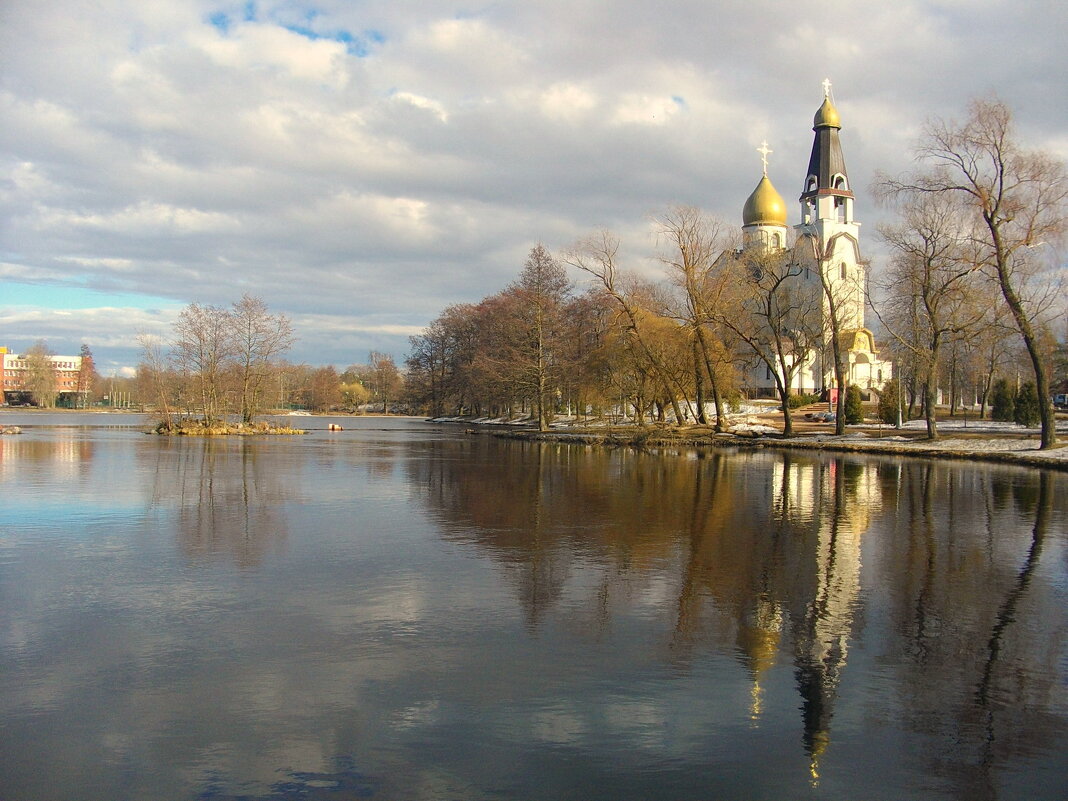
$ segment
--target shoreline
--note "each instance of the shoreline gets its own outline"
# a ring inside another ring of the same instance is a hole
[[[500,438],[536,442],[553,442],[644,449],[678,448],[687,449],[718,448],[800,450],[912,457],[979,462],[1068,471],[1068,432],[1060,431],[1058,448],[1040,450],[1037,436],[1023,431],[992,433],[947,427],[936,441],[927,440],[925,433],[892,429],[893,433],[861,427],[841,437],[821,432],[796,433],[790,438],[770,433],[718,434],[705,428],[694,430],[662,428],[640,428],[600,430],[580,427],[540,432],[531,428],[469,421],[449,421],[468,426],[468,433],[483,433]]]

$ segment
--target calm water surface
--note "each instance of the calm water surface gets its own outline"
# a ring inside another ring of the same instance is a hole
[[[135,415],[6,415],[0,423],[27,422],[23,435],[0,437],[0,797],[6,801],[209,799],[1064,799],[1068,790],[1068,475],[961,463],[766,452],[652,453],[501,441],[407,420],[343,419],[346,431],[294,437],[206,440],[145,436]],[[323,430],[328,420],[306,417],[297,423]]]

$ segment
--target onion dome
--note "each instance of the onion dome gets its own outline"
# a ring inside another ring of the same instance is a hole
[[[743,225],[771,224],[785,226],[787,217],[785,202],[766,175],[764,175],[745,203],[743,210]]]
[[[840,118],[836,109],[827,95],[814,117],[813,128],[828,127],[841,128]]]

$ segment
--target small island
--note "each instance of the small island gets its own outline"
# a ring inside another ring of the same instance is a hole
[[[306,430],[293,428],[288,425],[278,425],[265,422],[231,422],[216,420],[188,419],[179,421],[171,420],[162,420],[153,428],[151,433],[169,436],[243,436],[266,435],[297,435],[306,434]]]

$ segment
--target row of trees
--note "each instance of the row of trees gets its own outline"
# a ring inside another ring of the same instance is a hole
[[[884,320],[910,374],[922,383],[929,434],[935,438],[934,392],[941,375],[943,346],[961,346],[970,361],[984,363],[986,380],[982,397],[1011,350],[1009,332],[1020,337],[1038,394],[1043,448],[1055,444],[1055,431],[1050,389],[1056,343],[1051,331],[1051,319],[1064,312],[1064,270],[1049,255],[1065,233],[1068,186],[1063,164],[1048,153],[1025,150],[1013,139],[1010,110],[997,100],[973,102],[968,118],[960,124],[938,120],[928,125],[917,154],[921,169],[901,177],[880,176],[876,185],[879,195],[899,207],[902,222],[882,231],[894,254],[886,277],[887,311]]]
[[[215,424],[225,412],[234,410],[246,424],[262,409],[268,392],[269,380],[276,372],[278,360],[292,345],[294,338],[291,323],[284,314],[272,314],[262,300],[246,294],[229,308],[192,303],[183,310],[174,326],[174,337],[169,343],[148,335],[141,336],[142,361],[138,368],[138,379],[153,399],[164,421],[169,423],[182,409],[196,408],[206,424]]]
[[[403,382],[391,356],[372,351],[368,365],[353,364],[340,374],[333,366],[316,367],[293,364],[283,358],[295,340],[292,325],[284,314],[272,313],[261,299],[247,295],[227,308],[209,305],[190,304],[181,312],[169,340],[146,335],[141,337],[142,359],[137,371],[136,388],[141,399],[155,405],[165,422],[191,413],[199,416],[207,425],[216,423],[225,415],[236,415],[244,423],[251,423],[256,415],[268,409],[300,408],[321,411],[343,409],[353,411],[370,404],[388,412],[401,397]]]
[[[806,355],[815,352],[834,370],[839,387],[846,387],[842,327],[857,285],[835,280],[814,238],[805,236],[785,248],[738,248],[738,235],[692,208],[672,209],[657,220],[667,281],[642,281],[617,264],[618,240],[607,231],[591,236],[556,259],[540,245],[533,249],[516,283],[479,303],[450,306],[412,344],[407,366],[410,397],[433,413],[509,414],[526,408],[544,428],[555,409],[631,406],[639,420],[648,416],[705,422],[706,398],[716,408],[716,427],[723,426],[725,404],[740,391],[743,374],[760,365],[774,378],[784,413],[784,433],[791,433],[789,406],[794,377],[806,367]],[[918,150],[921,169],[902,178],[880,177],[875,184],[880,197],[900,210],[900,222],[882,231],[893,255],[882,286],[881,315],[911,409],[918,398],[932,439],[937,437],[936,390],[949,379],[951,407],[969,386],[984,405],[994,378],[1020,366],[1020,348],[1033,376],[1040,409],[1043,448],[1056,442],[1049,387],[1058,355],[1051,321],[1064,310],[1063,271],[1048,257],[1065,230],[1066,185],[1062,164],[1049,155],[1025,151],[1013,140],[1008,109],[997,101],[974,102],[964,123],[932,122]],[[561,261],[593,277],[594,288],[580,295],[566,278]],[[839,394],[838,426],[847,422],[846,391]]]

